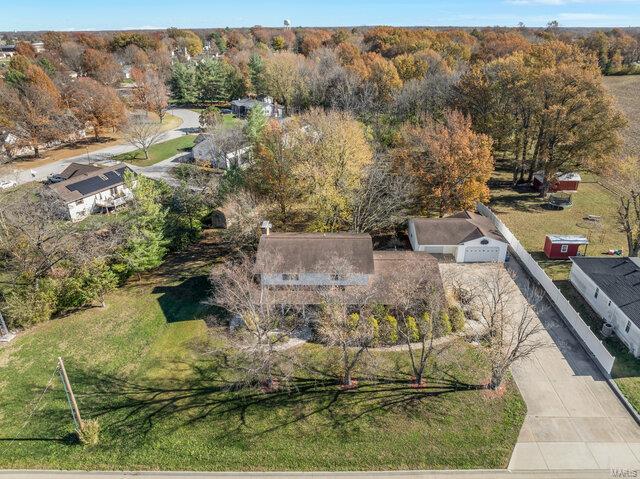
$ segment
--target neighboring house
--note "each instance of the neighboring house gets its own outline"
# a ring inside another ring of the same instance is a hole
[[[31,44],[34,49],[36,53],[41,53],[45,51],[44,42],[40,41],[34,41],[36,42],[31,42]]]
[[[245,145],[232,152],[224,153],[217,146],[212,136],[206,133],[202,133],[196,137],[195,144],[192,149],[192,157],[196,163],[209,163],[213,168],[227,169],[234,165],[244,166],[247,162],[251,151],[250,145]]]
[[[574,257],[569,280],[587,302],[604,321],[612,325],[615,333],[626,345],[635,357],[640,357],[640,258],[581,257]]]
[[[590,244],[586,237],[578,235],[547,235],[545,239],[544,252],[548,259],[566,259],[578,255],[580,246]]]
[[[97,167],[89,165],[81,165],[73,163],[59,174],[69,177],[65,180],[49,186],[49,188],[58,194],[62,201],[67,205],[69,217],[72,221],[78,221],[95,212],[108,211],[121,205],[132,199],[132,192],[124,183],[125,171],[133,172],[130,168],[121,163],[107,167]]]
[[[449,217],[439,218],[416,217],[409,220],[408,229],[409,239],[413,250],[435,254],[452,256],[456,262],[505,262],[508,247],[507,243],[497,231],[490,220],[478,214],[471,212],[464,212]]]
[[[559,191],[573,192],[577,191],[581,180],[581,175],[573,171],[568,173],[557,173],[549,186],[549,191],[552,192],[561,192]],[[536,190],[541,191],[544,185],[544,172],[540,171],[534,174],[533,179],[533,186]]]
[[[16,50],[15,45],[0,45],[0,58],[10,58],[14,56],[16,52]]]
[[[280,118],[284,117],[284,108],[273,101],[272,97],[265,97],[261,100],[248,98],[233,100],[231,103],[231,109],[234,115],[241,118],[246,117],[253,108],[257,107],[262,108],[267,117],[276,118]]]

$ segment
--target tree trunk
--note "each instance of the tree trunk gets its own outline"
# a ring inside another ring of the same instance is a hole
[[[498,390],[502,384],[504,378],[504,374],[498,369],[492,369],[492,373],[489,385],[489,388],[493,390]]]
[[[40,150],[38,146],[36,145],[34,146],[33,147],[34,153],[34,157],[36,158],[40,158]]]

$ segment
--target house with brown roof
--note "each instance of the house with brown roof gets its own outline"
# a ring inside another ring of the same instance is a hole
[[[474,212],[466,211],[449,217],[439,218],[416,217],[409,220],[408,227],[408,234],[413,250],[428,253],[453,257],[456,262],[505,262],[508,244],[497,231],[490,220]]]
[[[95,212],[102,211],[108,211],[124,204],[133,198],[132,192],[125,184],[125,172],[133,173],[129,167],[122,163],[111,166],[105,167],[72,163],[59,174],[64,180],[50,185],[49,188],[56,193],[67,206],[69,217],[72,221],[78,221]]]
[[[318,290],[327,286],[363,286],[376,284],[376,302],[385,303],[385,284],[390,283],[395,273],[404,267],[420,264],[429,272],[431,288],[444,298],[444,290],[437,259],[432,255],[410,251],[374,251],[372,237],[367,234],[341,233],[271,233],[267,227],[259,242],[255,270],[260,285],[276,289],[281,288],[295,291],[295,295],[288,294],[285,299],[300,305],[318,304],[321,300]]]

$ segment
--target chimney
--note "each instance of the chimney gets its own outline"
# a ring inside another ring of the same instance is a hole
[[[262,234],[268,236],[273,225],[267,220],[264,220],[261,225]]]

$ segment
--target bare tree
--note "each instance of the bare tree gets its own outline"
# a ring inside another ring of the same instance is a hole
[[[246,383],[250,385],[260,385],[270,390],[278,387],[279,383],[289,377],[290,373],[288,366],[291,362],[285,360],[281,351],[283,345],[288,339],[294,328],[294,311],[287,305],[292,304],[290,290],[286,288],[270,289],[254,279],[256,269],[266,273],[279,264],[278,258],[263,258],[262,264],[257,264],[248,257],[243,257],[239,263],[225,265],[219,269],[214,269],[210,277],[214,292],[208,303],[223,307],[232,315],[232,325],[239,326],[230,334],[242,360],[241,368]]]
[[[415,204],[414,186],[411,178],[394,172],[387,158],[379,156],[367,169],[359,188],[354,193],[351,199],[352,208],[351,228],[357,233],[371,233],[387,231],[392,229],[404,221],[409,212]]]
[[[514,277],[500,265],[496,264],[474,276],[466,284],[473,283],[473,287],[467,287],[464,293],[470,307],[474,309],[481,328],[479,339],[487,352],[491,368],[490,388],[496,390],[502,385],[505,376],[509,369],[515,362],[529,357],[536,351],[545,347],[540,335],[544,330],[535,313],[544,296],[537,288],[530,286],[522,293],[514,282]]]
[[[391,310],[399,325],[398,334],[407,347],[414,380],[416,385],[420,386],[424,384],[425,374],[428,363],[434,352],[434,340],[438,336],[437,332],[443,330],[436,323],[440,321],[441,316],[440,312],[445,306],[443,289],[438,276],[436,281],[428,262],[410,258],[397,264],[391,274],[385,277],[377,286],[378,292],[387,307]]]
[[[126,140],[134,147],[143,151],[146,160],[149,158],[149,148],[160,141],[165,135],[162,129],[162,123],[151,120],[144,115],[138,114],[133,114],[129,119],[123,133]]]
[[[228,244],[233,246],[237,251],[247,251],[256,249],[260,235],[260,231],[259,227],[260,223],[266,216],[267,208],[265,204],[258,201],[252,194],[245,190],[243,190],[230,194],[227,198],[223,210],[226,216],[227,227],[224,233],[224,237]]]
[[[603,178],[605,186],[617,196],[619,203],[617,214],[617,222],[619,227],[625,234],[627,241],[629,256],[638,256],[640,253],[640,158],[628,157],[619,162],[616,168],[612,168],[607,177]]]
[[[347,387],[353,387],[353,371],[362,361],[363,355],[376,339],[376,329],[371,319],[370,309],[375,290],[368,285],[354,285],[344,286],[337,283],[319,290],[322,306],[318,327],[318,335],[323,343],[339,350],[342,369],[342,386]],[[319,268],[335,278],[347,278],[352,275],[353,269],[351,265],[339,258],[333,258]]]
[[[244,159],[244,155],[248,154],[249,149],[247,143],[242,127],[232,127],[221,124],[215,124],[207,129],[204,138],[207,153],[211,161],[212,166],[227,169],[234,165],[238,165],[242,163]]]

